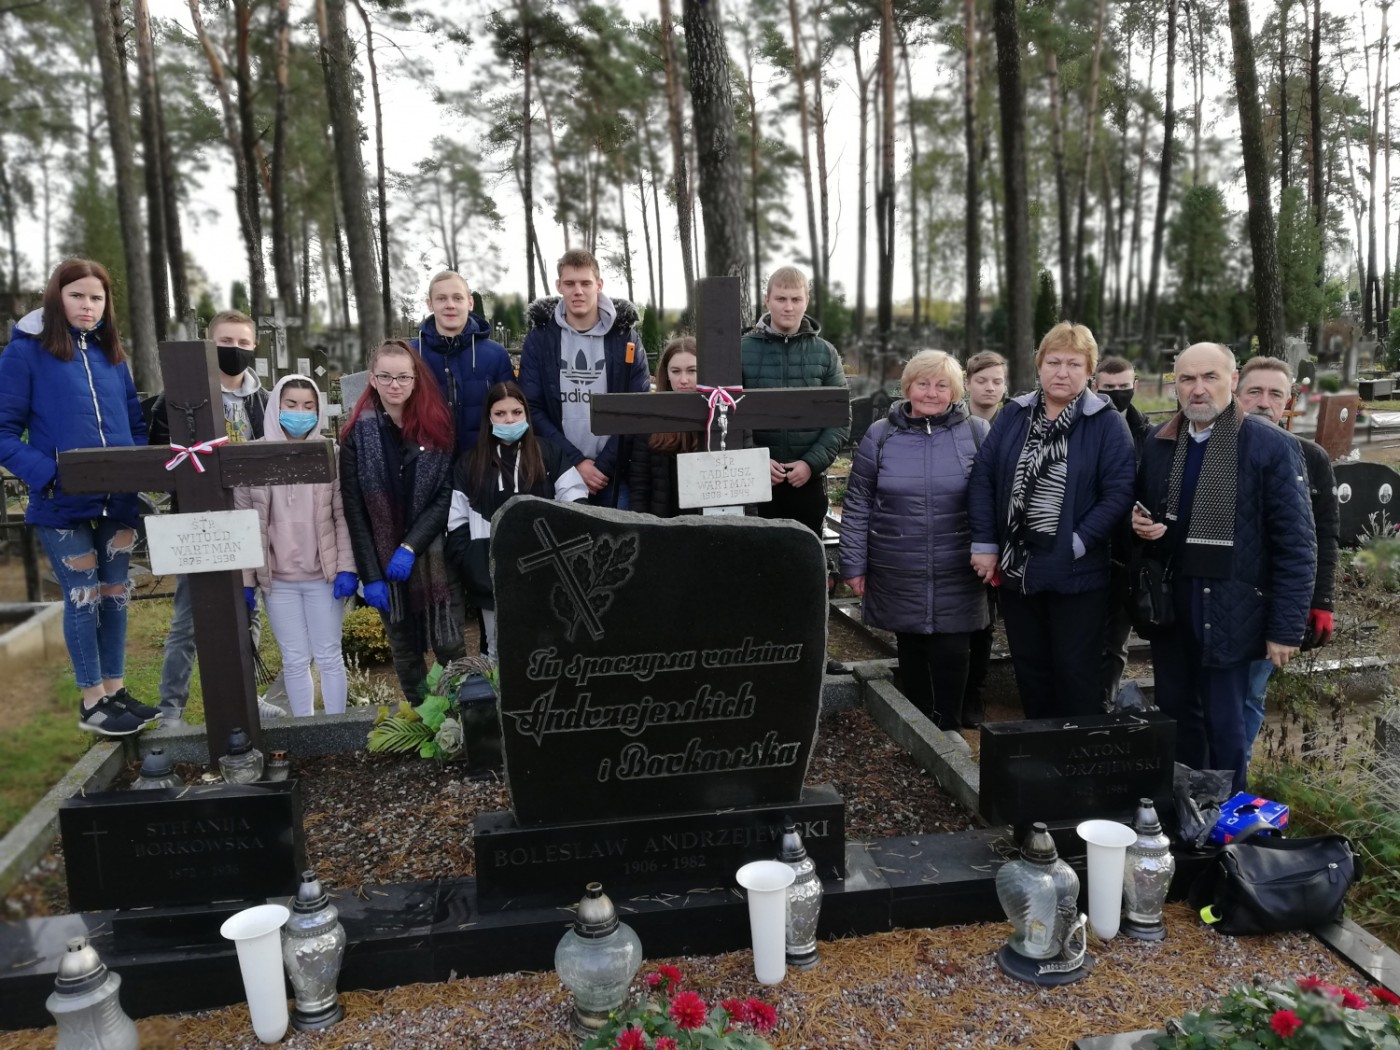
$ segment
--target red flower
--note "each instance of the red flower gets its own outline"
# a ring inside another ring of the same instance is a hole
[[[1390,1005],[1400,1005],[1400,996],[1383,987],[1377,986],[1369,989],[1370,993],[1380,1002]]]
[[[659,987],[663,979],[661,973],[653,972],[645,976],[645,982],[649,988],[654,990]]]
[[[680,1029],[696,1029],[705,1023],[707,1011],[706,1005],[700,996],[692,991],[685,991],[676,995],[672,1001],[669,1012],[670,1016]]]
[[[1303,1026],[1303,1022],[1294,1011],[1280,1010],[1273,1014],[1270,1025],[1274,1032],[1283,1038],[1289,1038]]]
[[[664,1036],[657,1039],[655,1046],[655,1050],[677,1050],[677,1044],[674,1038],[668,1036]]]
[[[1296,983],[1300,991],[1305,992],[1311,992],[1323,989],[1327,986],[1315,975],[1309,975],[1304,977],[1299,978]]]
[[[750,1019],[750,1011],[747,1003],[742,1000],[732,998],[722,1001],[721,1007],[733,1021],[747,1023]]]
[[[1344,1007],[1351,1009],[1366,1009],[1369,1005],[1367,1001],[1355,993],[1350,990],[1343,990],[1342,995],[1342,1002]]]
[[[662,978],[666,980],[671,988],[679,988],[683,982],[683,977],[681,972],[677,967],[667,964],[662,964],[657,967],[657,972]]]
[[[629,1026],[621,1031],[614,1046],[616,1050],[646,1050],[646,1041],[644,1033],[641,1029]]]
[[[759,1033],[766,1033],[773,1029],[777,1022],[777,1014],[775,1009],[770,1005],[756,998],[750,998],[746,1004],[749,1014],[748,1021]]]

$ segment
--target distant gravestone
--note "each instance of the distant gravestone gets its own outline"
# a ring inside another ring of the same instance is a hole
[[[364,392],[369,382],[369,374],[366,370],[361,372],[343,374],[340,379],[340,403],[342,416],[347,417]]]
[[[1388,465],[1372,462],[1346,462],[1333,465],[1339,513],[1339,541],[1342,547],[1359,547],[1367,535],[1380,534],[1400,522],[1400,511],[1395,500],[1400,493],[1400,474]]]
[[[1356,346],[1356,367],[1358,371],[1372,368],[1375,363],[1376,353],[1379,343],[1374,337],[1368,337],[1357,341]],[[1355,375],[1348,378],[1354,379]]]
[[[825,561],[814,534],[792,522],[744,518],[658,518],[518,496],[494,520],[491,557],[500,646],[500,703],[505,771],[514,814],[478,818],[475,843],[481,894],[572,886],[578,874],[607,879],[730,878],[733,861],[772,856],[784,816],[808,826],[807,847],[827,875],[841,872],[844,843],[843,805],[833,791],[803,790],[819,716],[826,629]]]
[[[1298,376],[1300,363],[1308,357],[1308,344],[1302,339],[1295,337],[1288,337],[1284,343],[1284,357],[1294,375]]]
[[[1158,711],[1139,714],[1085,716],[984,724],[981,732],[979,813],[991,825],[1009,824],[1018,827],[1037,821],[1047,822],[1131,816],[1140,798],[1154,797],[1161,813],[1170,809],[1176,722]]]
[[[70,904],[74,911],[144,908],[262,899],[295,892],[305,861],[301,803],[296,781],[242,785],[221,784],[175,789],[108,792],[74,796],[60,805],[59,819]]]
[[[1341,459],[1351,451],[1360,399],[1357,394],[1329,394],[1322,396],[1319,405],[1314,440],[1323,447],[1333,461]]]

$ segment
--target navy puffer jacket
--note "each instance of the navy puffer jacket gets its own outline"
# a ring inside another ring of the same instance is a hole
[[[970,565],[971,535],[967,511],[968,475],[989,425],[983,420],[969,417],[960,403],[936,417],[911,417],[908,400],[893,404],[887,418],[869,427],[856,452],[842,511],[840,561],[842,578],[866,577],[862,614],[865,624],[898,632],[923,634],[972,632],[986,627],[988,616],[985,589]]]
[[[1109,585],[1111,541],[1115,530],[1130,510],[1133,498],[1135,453],[1128,425],[1105,397],[1089,391],[1080,402],[1080,415],[1069,431],[1066,490],[1052,551],[1031,553],[1022,583],[1024,593],[1082,593]],[[999,412],[974,465],[969,487],[969,515],[972,526],[972,553],[999,553],[1007,535],[1007,515],[1016,468],[1027,437],[1038,391],[1012,398]]]
[[[59,528],[72,527],[74,523],[108,517],[134,527],[141,517],[136,493],[72,494],[64,492],[57,471],[57,452],[78,449],[146,445],[147,429],[128,364],[111,364],[94,336],[73,331],[73,358],[62,362],[41,346],[42,312],[35,311],[18,321],[11,342],[0,356],[0,465],[23,480],[31,492],[25,520],[30,524]]]
[[[410,341],[438,383],[452,410],[456,432],[456,447],[459,452],[470,450],[477,440],[486,393],[493,384],[515,379],[515,374],[508,355],[502,346],[490,338],[490,327],[481,315],[469,314],[463,332],[447,338],[438,333],[435,318],[430,315],[421,324],[419,338]]]
[[[1314,588],[1317,544],[1306,472],[1300,446],[1294,437],[1268,421],[1246,416],[1239,432],[1235,529],[1230,578],[1202,580],[1202,629],[1204,666],[1219,667],[1265,656],[1265,640],[1296,647],[1301,644]],[[1180,413],[1151,431],[1144,442],[1138,480],[1138,496],[1157,521],[1165,521],[1166,500],[1173,456],[1182,418]],[[1171,531],[1156,546],[1164,553],[1173,545]]]

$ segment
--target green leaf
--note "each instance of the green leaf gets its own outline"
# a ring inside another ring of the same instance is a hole
[[[422,743],[419,748],[419,754],[421,758],[430,759],[439,757],[440,753],[440,748],[434,739],[429,738]]]
[[[420,720],[410,721],[400,716],[396,716],[383,722],[370,731],[367,741],[367,747],[370,752],[386,753],[409,752],[419,749],[424,741],[431,741],[434,731]]]
[[[447,698],[434,695],[428,695],[417,708],[417,714],[430,729],[435,734],[450,709],[452,705]]]
[[[435,662],[427,674],[426,681],[429,691],[436,692],[438,684],[442,678],[444,672],[444,668],[440,663]]]

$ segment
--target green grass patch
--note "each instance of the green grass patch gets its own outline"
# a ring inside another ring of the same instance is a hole
[[[0,736],[0,834],[7,833],[92,745],[94,738],[77,727],[77,695],[70,670],[65,670],[56,680],[66,677],[68,689],[51,689],[48,696],[31,698],[32,713],[28,719]]]

